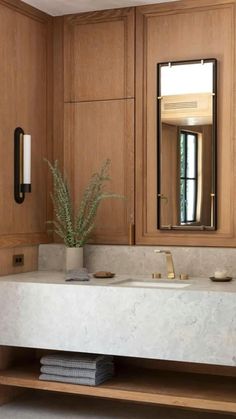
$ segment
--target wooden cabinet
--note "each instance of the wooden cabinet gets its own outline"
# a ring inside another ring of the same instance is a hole
[[[96,221],[96,227],[92,239],[92,243],[128,244],[130,226],[134,221],[134,8],[126,8],[68,16],[64,18],[64,99],[60,94],[60,100],[64,100],[64,149],[63,156],[65,171],[69,178],[76,206],[78,207],[82,194],[93,172],[100,169],[102,164],[107,158],[111,159],[111,172],[112,182],[108,187],[111,191],[124,196],[126,200],[112,199],[102,202]],[[57,18],[57,24],[55,28],[57,39],[62,30],[61,21]],[[57,104],[57,117],[60,112]],[[59,56],[57,52],[57,61]]]
[[[137,244],[212,246],[235,246],[236,242],[235,229],[236,225],[235,196],[236,192],[235,173],[235,107],[235,92],[232,88],[235,83],[235,8],[236,4],[234,0],[198,0],[197,5],[195,0],[186,0],[163,5],[152,5],[137,8],[136,35],[136,234]],[[217,166],[217,192],[218,228],[215,232],[167,231],[161,231],[157,229],[157,119],[157,100],[156,96],[157,88],[156,64],[162,62],[186,60],[215,57],[218,62],[218,81],[217,153],[218,157]]]
[[[71,102],[113,99],[130,98],[134,96],[134,9],[130,8],[124,8],[100,12],[86,13],[70,16],[65,18],[65,102]]]
[[[46,221],[50,215],[50,208],[47,189],[48,171],[43,159],[49,156],[52,139],[50,122],[51,110],[50,76],[51,72],[50,51],[50,29],[51,21],[50,17],[19,2],[1,1],[0,6],[0,129],[0,191],[1,195],[0,214],[0,246],[12,246],[27,243],[38,243],[48,241],[48,237],[46,233]],[[14,180],[14,131],[17,126],[21,126],[25,132],[32,134],[32,193],[27,195],[23,204],[19,205],[14,200],[13,184]]]
[[[93,242],[100,243],[128,243],[129,224],[133,222],[134,178],[134,124],[133,120],[134,110],[134,99],[124,100],[98,101],[65,105],[65,166],[67,175],[73,188],[74,203],[78,206],[85,188],[90,178],[92,173],[100,169],[101,165],[108,157],[111,161],[110,173],[112,180],[106,189],[126,197],[126,199],[109,199],[101,203],[96,221],[97,226],[93,235]]]

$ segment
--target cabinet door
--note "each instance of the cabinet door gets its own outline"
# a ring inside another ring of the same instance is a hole
[[[129,226],[133,221],[134,191],[134,123],[133,119],[134,107],[134,100],[91,102],[65,105],[65,164],[67,176],[71,184],[76,208],[79,205],[83,191],[87,184],[92,173],[100,169],[101,165],[107,158],[111,159],[110,173],[112,180],[108,185],[107,190],[123,195],[127,199],[109,199],[101,202],[96,221],[96,227],[91,241],[95,243],[124,244],[128,243],[129,234]]]
[[[71,16],[65,18],[65,102],[71,102],[98,100],[129,98],[134,96],[134,11],[131,7],[100,12],[87,13]]]

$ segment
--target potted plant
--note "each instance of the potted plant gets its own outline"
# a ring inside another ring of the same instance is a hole
[[[95,218],[100,204],[102,200],[110,198],[124,198],[121,196],[110,192],[106,192],[104,189],[106,183],[111,180],[109,173],[110,160],[106,159],[99,172],[94,173],[91,177],[89,182],[84,192],[78,209],[74,208],[68,184],[64,178],[58,166],[58,161],[55,161],[53,164],[46,160],[52,174],[53,180],[53,191],[51,197],[53,204],[55,217],[53,221],[46,222],[52,225],[52,229],[63,241],[66,247],[65,270],[71,270],[78,269],[83,267],[83,247],[89,238],[92,231],[95,225]]]

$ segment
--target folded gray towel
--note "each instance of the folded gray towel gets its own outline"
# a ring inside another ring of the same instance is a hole
[[[82,269],[74,270],[69,270],[66,272],[66,276],[65,280],[68,281],[89,281],[90,279],[90,275],[89,277],[88,270],[85,268],[80,268]]]
[[[104,365],[113,361],[113,356],[102,355],[78,353],[73,354],[72,352],[68,354],[55,354],[43,356],[39,362],[43,365],[56,366],[68,368],[97,369],[100,365]]]
[[[95,379],[101,375],[109,374],[113,374],[114,372],[114,364],[110,363],[96,369],[90,369],[72,368],[68,368],[64,367],[56,366],[43,365],[40,370],[42,374],[50,374],[60,376],[64,376],[74,378],[88,378]]]
[[[53,381],[65,383],[75,384],[84,385],[95,386],[100,384],[111,378],[112,378],[112,374],[103,374],[95,378],[95,379],[83,377],[83,378],[68,377],[55,375],[51,374],[42,374],[39,376],[39,380],[46,381]]]

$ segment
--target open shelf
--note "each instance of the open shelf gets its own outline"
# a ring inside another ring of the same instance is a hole
[[[23,365],[20,367],[14,367],[0,372],[0,385],[28,388],[81,395],[137,402],[167,406],[171,406],[208,411],[226,413],[236,413],[236,378],[213,376],[199,374],[181,373],[135,368],[129,368],[119,371],[114,378],[99,386],[94,387],[53,382],[39,381],[39,366],[31,365]]]

